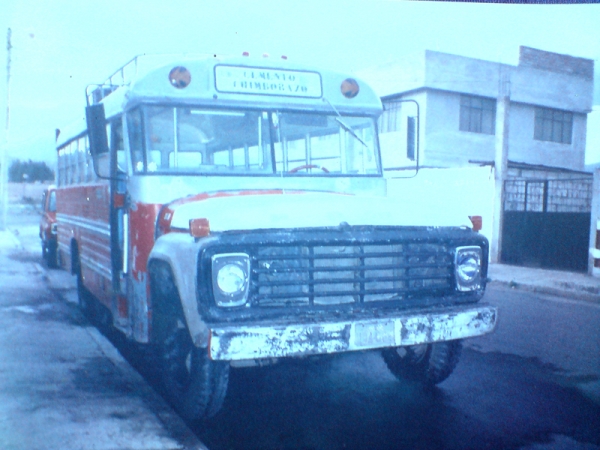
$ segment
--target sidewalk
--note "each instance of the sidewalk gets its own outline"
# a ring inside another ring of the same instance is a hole
[[[108,340],[82,316],[77,307],[73,279],[65,271],[47,270],[40,264],[41,257],[36,253],[35,228],[27,227],[9,227],[12,231],[0,231],[0,448],[9,450],[116,449],[202,449],[206,448],[164,401],[129,364]]]
[[[490,264],[488,272],[488,276],[493,282],[502,283],[516,289],[521,289],[575,299],[590,301],[600,303],[600,278],[581,273],[525,267],[502,264]]]

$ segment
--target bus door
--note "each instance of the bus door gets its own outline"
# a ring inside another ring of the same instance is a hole
[[[109,215],[110,237],[111,279],[112,292],[110,298],[110,304],[106,305],[112,312],[114,325],[123,331],[127,332],[128,318],[128,311],[124,278],[126,270],[124,265],[127,260],[124,253],[127,228],[126,201],[126,175],[119,161],[124,159],[124,150],[122,120],[120,117],[106,121],[103,103],[86,106],[86,115],[91,154],[93,158],[94,169],[98,177],[109,180]]]
[[[125,155],[123,136],[123,119],[119,117],[108,121],[107,126],[107,134],[109,138],[110,160],[110,210],[109,214],[110,228],[111,265],[112,281],[112,300],[111,309],[116,327],[124,329],[128,326],[128,310],[126,294],[126,265],[127,259],[125,252],[127,247],[125,243],[127,235],[128,216],[126,210],[126,177],[124,161]]]

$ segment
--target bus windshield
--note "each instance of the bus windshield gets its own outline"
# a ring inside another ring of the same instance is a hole
[[[134,171],[138,173],[217,174],[314,175],[377,175],[381,173],[378,155],[375,122],[372,117],[298,112],[290,112],[162,106],[145,106],[128,113],[128,130]]]

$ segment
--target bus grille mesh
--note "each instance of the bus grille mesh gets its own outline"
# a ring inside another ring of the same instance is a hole
[[[453,270],[452,253],[447,245],[434,243],[398,243],[384,244],[269,246],[256,248],[252,258],[252,266],[250,299],[252,305],[269,307],[311,305],[330,305],[394,300],[427,295],[443,295],[453,289]]]

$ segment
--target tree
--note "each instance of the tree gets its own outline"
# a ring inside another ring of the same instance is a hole
[[[23,162],[17,159],[18,160],[13,161],[9,169],[9,181],[14,182],[25,182],[46,181],[50,181],[54,180],[55,175],[53,170],[49,168],[45,162],[37,162],[30,160]]]

